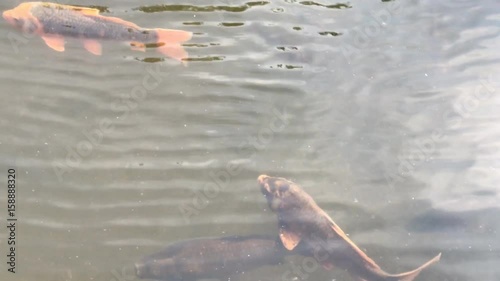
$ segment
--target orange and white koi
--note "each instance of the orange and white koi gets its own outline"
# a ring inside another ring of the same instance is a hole
[[[156,47],[159,52],[169,57],[179,60],[186,59],[188,55],[180,43],[190,40],[192,36],[191,32],[158,28],[154,29],[142,28],[133,23],[114,17],[101,16],[97,9],[64,5],[46,2],[25,2],[13,9],[3,12],[3,18],[12,25],[27,33],[40,35],[47,45],[54,50],[61,52],[65,51],[65,38],[70,37],[82,40],[86,50],[95,55],[102,55],[102,46],[99,40],[112,40],[130,43],[132,50],[146,51],[146,47]]]

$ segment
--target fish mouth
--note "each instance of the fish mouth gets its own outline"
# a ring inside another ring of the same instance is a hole
[[[11,25],[15,27],[19,27],[18,20],[16,20],[16,19],[11,11],[4,11],[2,14],[2,16],[4,19],[6,21]]]
[[[4,11],[2,14],[2,16],[6,21],[11,22],[12,16],[11,16],[9,11]]]
[[[260,175],[257,180],[260,186],[261,190],[261,191],[266,197],[270,195],[271,195],[271,191],[270,187],[268,183],[269,176],[262,174],[264,175]]]
[[[282,208],[283,206],[283,202],[281,198],[278,198],[274,192],[274,187],[271,187],[270,184],[273,185],[272,179],[274,179],[272,177],[265,175],[260,175],[257,180],[260,185],[261,191],[261,192],[266,198],[269,206],[271,210],[276,211]]]
[[[262,185],[266,182],[269,177],[269,176],[263,174],[259,176],[257,180],[258,180],[258,183]]]

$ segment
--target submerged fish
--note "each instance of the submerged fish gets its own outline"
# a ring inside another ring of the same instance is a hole
[[[65,38],[69,37],[81,39],[86,49],[93,54],[101,56],[102,50],[100,40],[111,40],[128,42],[134,50],[145,51],[147,46],[155,46],[159,52],[175,59],[180,60],[187,57],[187,53],[179,43],[190,40],[193,33],[181,30],[157,29],[148,29],[142,28],[130,22],[114,17],[99,16],[99,10],[91,8],[78,7],[45,2],[25,2],[13,9],[3,12],[4,19],[14,26],[27,33],[40,35],[47,45],[56,51],[63,52],[65,48]]]
[[[334,266],[347,270],[356,280],[379,281],[410,281],[415,279],[422,270],[440,259],[441,253],[415,270],[399,274],[389,274],[382,270],[378,265],[356,246],[334,222],[300,186],[286,179],[261,175],[258,180],[262,192],[267,199],[270,209],[277,213],[279,222],[281,240],[285,248],[289,250],[300,249],[301,254],[312,256],[320,262],[325,269],[330,269]]]
[[[279,238],[267,236],[253,235],[255,236],[236,236],[217,238],[203,238],[183,241],[172,244],[166,247],[163,251],[147,256],[135,264],[136,271],[136,275],[140,278],[177,281],[192,281],[200,279],[227,279],[234,275],[241,274],[249,270],[268,265],[275,265],[281,263],[286,255],[291,253],[284,248]]]

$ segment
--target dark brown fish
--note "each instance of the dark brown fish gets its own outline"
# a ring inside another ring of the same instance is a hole
[[[280,230],[280,239],[286,249],[299,251],[305,255],[314,256],[326,269],[330,269],[334,266],[347,270],[350,274],[358,280],[377,281],[410,281],[415,279],[423,269],[440,260],[441,253],[415,270],[399,274],[390,274],[385,272],[371,259],[353,243],[335,223],[300,186],[286,179],[261,175],[258,179],[262,193],[266,196],[270,209],[277,213]]]
[[[188,281],[202,279],[225,279],[262,266],[280,264],[284,259],[285,255],[291,253],[284,248],[279,238],[277,237],[254,235],[256,236],[236,236],[217,238],[203,238],[183,241],[172,244],[166,247],[163,251],[147,256],[135,264],[136,274],[139,278],[176,281]]]

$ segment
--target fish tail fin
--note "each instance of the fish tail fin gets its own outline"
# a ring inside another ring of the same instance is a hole
[[[158,48],[159,52],[167,56],[175,59],[181,61],[189,56],[188,54],[182,46],[181,43],[190,40],[192,37],[192,33],[187,31],[166,29],[155,29],[158,37],[158,44],[162,46]]]
[[[439,254],[427,262],[416,269],[415,269],[411,271],[399,274],[390,275],[385,279],[388,281],[412,281],[419,275],[421,271],[433,264],[439,261],[441,256],[441,252]]]

